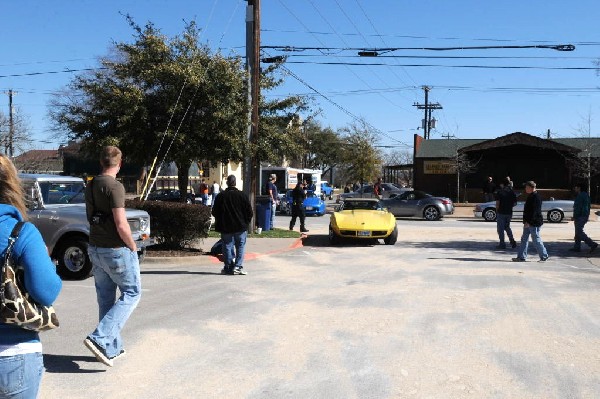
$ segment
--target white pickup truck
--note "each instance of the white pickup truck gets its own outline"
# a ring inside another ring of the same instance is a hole
[[[87,253],[90,227],[87,219],[84,194],[85,184],[81,178],[76,177],[38,174],[20,174],[28,209],[29,220],[39,229],[51,255],[57,262],[57,272],[64,279],[83,279],[89,276],[92,266]],[[150,237],[150,215],[145,211],[133,209],[126,209],[126,215],[141,259],[143,258],[147,246],[152,245],[153,241]]]

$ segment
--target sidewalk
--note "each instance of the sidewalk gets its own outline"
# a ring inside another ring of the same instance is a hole
[[[270,255],[285,252],[302,246],[302,238],[261,238],[249,237],[246,242],[244,260],[251,260]],[[211,247],[220,239],[215,237],[209,237],[202,240],[199,246],[203,251],[202,255],[178,257],[152,257],[152,252],[148,251],[146,256],[141,264],[155,264],[160,263],[164,264],[209,265],[213,265],[222,264],[222,259],[209,254]]]

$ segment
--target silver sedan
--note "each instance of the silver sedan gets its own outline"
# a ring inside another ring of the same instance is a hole
[[[440,219],[445,215],[454,214],[454,207],[453,203],[449,198],[443,197],[436,197],[419,190],[405,192],[389,199],[385,199],[381,201],[384,207],[386,208],[397,217],[417,217],[432,221]]]
[[[550,200],[542,202],[542,214],[545,215],[548,222],[554,223],[558,223],[567,218],[569,219],[573,217],[573,213],[574,201],[566,200]],[[487,221],[496,221],[496,204],[494,200],[490,202],[482,203],[476,205],[473,211],[476,218],[483,218]],[[522,218],[525,201],[519,201],[513,208],[513,220]]]

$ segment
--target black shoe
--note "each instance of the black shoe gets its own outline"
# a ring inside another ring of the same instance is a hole
[[[597,243],[593,243],[593,245],[591,247],[589,252],[592,253],[597,249],[599,244]]]
[[[516,257],[511,259],[513,260],[511,261],[516,262],[525,262],[526,260],[522,258]]]
[[[546,257],[540,258],[541,259],[537,262],[545,262],[547,261],[549,257],[547,255]]]
[[[233,275],[234,273],[232,269],[223,268],[221,271],[221,274],[226,275]]]
[[[303,227],[301,227],[300,229],[300,233],[301,232],[305,233],[303,232],[309,232],[309,230]]]
[[[99,361],[108,366],[111,367],[113,366],[113,359],[108,357],[105,350],[89,337],[85,337],[87,338],[83,341],[85,346],[90,350]]]
[[[512,248],[516,248],[517,246],[516,240],[515,242],[514,240],[510,242],[510,244]]]

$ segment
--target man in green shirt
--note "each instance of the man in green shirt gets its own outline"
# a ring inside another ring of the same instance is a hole
[[[598,244],[588,237],[584,231],[584,227],[588,220],[589,219],[591,204],[590,198],[587,192],[587,187],[583,184],[579,183],[574,186],[574,190],[577,196],[574,202],[574,209],[573,218],[575,230],[575,238],[574,247],[570,248],[569,251],[576,252],[581,252],[581,241],[584,241],[590,248],[590,252],[593,252],[598,246]]]

